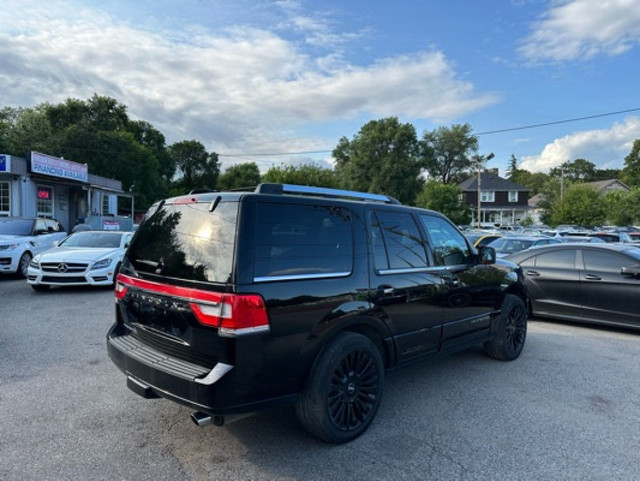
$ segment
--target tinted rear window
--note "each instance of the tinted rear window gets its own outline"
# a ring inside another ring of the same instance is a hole
[[[127,254],[128,259],[136,270],[171,277],[200,281],[227,283],[231,280],[238,206],[238,202],[220,202],[213,212],[209,212],[210,203],[168,204],[148,216],[140,226]]]
[[[350,212],[345,208],[309,205],[300,205],[273,203],[258,203],[257,207],[254,245],[255,249],[255,263],[254,278],[259,281],[273,278],[297,276],[334,276],[347,275],[352,271],[353,257],[353,241]]]

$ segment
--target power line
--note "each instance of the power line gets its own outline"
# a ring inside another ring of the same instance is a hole
[[[477,136],[488,135],[536,128],[580,121],[598,118],[623,114],[640,111],[640,107],[636,108],[579,117],[541,123],[508,128],[480,132],[475,134]],[[332,152],[334,150],[317,150],[313,151],[286,152],[268,153],[256,153],[234,154],[225,154],[219,153],[218,157],[247,157],[270,156],[298,155],[321,154]]]
[[[603,117],[616,115],[633,112],[640,111],[640,108],[634,108],[625,110],[594,115],[554,121],[544,123],[534,124],[516,127],[494,130],[490,131],[480,132],[475,135],[479,136],[514,131],[529,129],[547,126],[579,121]]]
[[[313,151],[305,151],[289,152],[267,153],[256,153],[234,154],[218,154],[219,157],[245,157],[250,156],[254,157],[263,156],[269,156],[292,155],[298,155],[313,154],[328,153],[333,151],[331,150],[315,150]]]

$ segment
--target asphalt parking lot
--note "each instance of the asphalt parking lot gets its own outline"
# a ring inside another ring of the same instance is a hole
[[[21,280],[0,277],[0,480],[178,480],[354,480],[496,479],[640,480],[640,333],[532,320],[523,356],[511,363],[496,362],[474,349],[436,362],[413,365],[387,374],[384,397],[378,416],[369,430],[354,442],[340,446],[327,445],[309,436],[297,424],[292,409],[284,407],[254,415],[223,428],[195,426],[189,418],[190,410],[164,400],[144,400],[125,388],[125,377],[106,357],[105,335],[113,320],[114,298],[109,290],[63,288],[37,294]]]

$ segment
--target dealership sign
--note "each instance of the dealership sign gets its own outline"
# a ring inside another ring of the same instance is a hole
[[[39,174],[57,177],[72,180],[84,182],[88,182],[88,168],[86,164],[81,164],[63,159],[35,152],[31,152],[31,172],[35,174]]]
[[[11,170],[11,156],[2,154],[1,156],[0,154],[0,172],[10,172]]]

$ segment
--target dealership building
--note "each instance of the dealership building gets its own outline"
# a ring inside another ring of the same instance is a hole
[[[133,211],[133,195],[123,191],[121,181],[98,176],[90,173],[87,165],[36,152],[31,152],[28,159],[0,153],[0,216],[54,218],[59,220],[69,233],[80,217],[94,229],[105,230],[132,230],[133,224],[131,216],[118,216],[118,197],[129,198]]]

